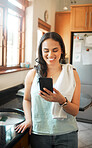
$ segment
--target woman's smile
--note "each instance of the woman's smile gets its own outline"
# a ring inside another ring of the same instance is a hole
[[[48,58],[47,56],[47,59],[51,62],[52,62],[57,58]]]

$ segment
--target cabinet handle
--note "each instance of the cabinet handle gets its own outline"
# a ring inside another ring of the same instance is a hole
[[[85,27],[87,27],[87,13],[86,11],[85,22]]]
[[[90,20],[89,27],[91,27],[91,20],[92,12],[90,12]]]

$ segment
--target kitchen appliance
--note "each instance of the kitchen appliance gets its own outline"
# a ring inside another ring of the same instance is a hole
[[[79,75],[81,83],[81,95],[82,101],[86,101],[85,100],[85,99],[83,100],[83,96],[86,96],[86,99],[89,99],[90,98],[92,102],[92,32],[84,32],[86,33],[82,32],[84,33],[72,33],[72,41],[71,60],[72,65],[75,67]],[[77,115],[81,118],[84,118],[88,120],[91,120],[92,122],[92,114],[88,112],[86,116],[84,115],[82,114],[84,113],[79,113],[79,115]],[[88,111],[84,111],[85,114]],[[92,108],[91,106],[91,110],[92,112]]]
[[[90,94],[88,95],[92,96],[92,33],[73,33],[73,42],[72,57],[72,63],[77,70],[80,78],[81,84],[81,90],[82,88],[81,92],[83,93]]]

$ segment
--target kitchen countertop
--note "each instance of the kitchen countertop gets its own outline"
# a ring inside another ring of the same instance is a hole
[[[28,132],[28,128],[24,133],[17,133],[15,130],[16,125],[17,125],[24,121],[25,120],[24,116],[24,112],[23,111],[18,109],[4,108],[0,108],[0,148],[12,148],[24,135]]]
[[[79,111],[84,111],[90,107],[92,106],[92,97],[87,94],[85,94],[81,93],[80,100],[80,106]]]
[[[24,135],[28,132],[28,128],[24,133],[20,133],[18,134],[15,130],[15,125],[6,125],[4,126],[0,126],[0,148],[12,148]]]

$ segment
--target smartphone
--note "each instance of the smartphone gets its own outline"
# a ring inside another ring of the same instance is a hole
[[[39,80],[40,90],[44,91],[45,92],[43,89],[44,88],[46,88],[52,92],[53,92],[53,82],[52,78],[50,78],[40,77]]]

